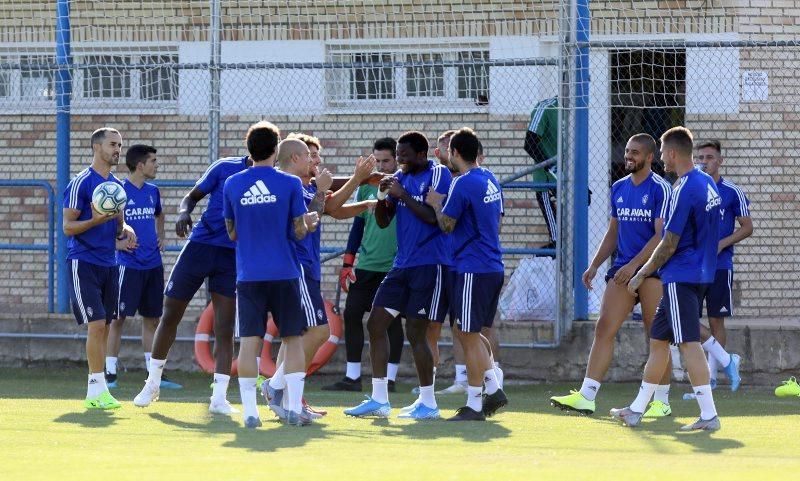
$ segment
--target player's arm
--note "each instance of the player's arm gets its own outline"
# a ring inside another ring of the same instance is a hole
[[[370,178],[375,166],[375,159],[373,154],[366,158],[360,157],[357,161],[352,177],[341,187],[337,189],[334,193],[327,198],[326,203],[326,208],[325,213],[329,214],[344,205],[347,200],[351,198],[356,189],[365,181]]]
[[[718,252],[720,252],[726,248],[735,244],[743,240],[752,235],[753,231],[753,227],[752,218],[749,216],[736,217],[737,222],[739,226],[731,235],[724,238],[719,241]]]
[[[654,225],[654,234],[636,256],[618,270],[614,277],[614,281],[619,285],[623,285],[628,283],[635,273],[637,269],[645,263],[651,256],[660,242],[662,238],[664,219],[660,218],[656,218]]]
[[[587,269],[582,276],[582,281],[586,289],[593,290],[592,281],[596,275],[597,269],[610,257],[617,247],[617,238],[619,225],[618,218],[611,216],[606,232],[594,256]]]
[[[435,214],[437,223],[442,232],[449,233],[453,231],[457,223],[457,219],[444,214],[443,213],[443,207],[442,202],[445,196],[431,188],[430,187],[425,199],[426,205],[433,209]]]
[[[81,213],[78,209],[67,208],[63,208],[63,231],[66,236],[75,236],[81,234],[94,227],[109,221],[117,217],[113,214],[101,214],[92,207],[92,218],[84,220],[77,220]]]
[[[437,225],[437,221],[436,214],[432,207],[413,198],[403,187],[400,182],[396,177],[389,178],[388,194],[397,199],[405,203],[408,208],[413,212],[415,216],[423,222],[432,225]],[[377,216],[377,207],[376,209],[376,218]]]
[[[138,247],[137,237],[133,228],[124,221],[124,212],[120,212],[116,214],[117,224],[116,236],[117,240],[127,240],[127,244],[128,250],[132,250]]]
[[[159,214],[155,216],[156,227],[157,239],[157,243],[159,250],[163,250],[165,246],[165,217],[163,209]]]
[[[307,234],[316,230],[319,218],[317,211],[311,211],[293,219],[293,224],[295,237],[298,241],[303,239]]]
[[[233,241],[237,241],[237,234],[235,224],[235,220],[226,218],[225,221],[226,228],[228,235],[232,242]]]
[[[663,238],[658,244],[647,262],[642,267],[639,271],[628,283],[628,291],[634,294],[644,280],[646,278],[655,272],[666,263],[676,250],[681,236],[674,232],[667,230]]]
[[[205,192],[201,191],[198,187],[194,187],[181,201],[178,210],[178,219],[176,223],[176,234],[181,238],[185,238],[191,231],[193,223],[191,218],[191,214],[195,208],[198,202],[206,196]]]
[[[363,201],[355,202],[346,204],[332,211],[326,206],[325,213],[336,219],[345,219],[352,218],[370,209],[374,209],[377,204],[377,200],[365,200]]]
[[[381,229],[388,227],[396,211],[396,205],[386,198],[380,199],[381,195],[385,197],[386,193],[394,178],[388,176],[383,178],[378,186],[379,190],[378,195],[379,199],[376,205],[375,214],[376,223]]]

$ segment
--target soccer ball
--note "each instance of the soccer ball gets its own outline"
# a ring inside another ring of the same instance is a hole
[[[109,181],[99,184],[94,190],[92,196],[92,203],[95,210],[102,214],[117,214],[124,208],[127,202],[127,196],[123,187],[119,183]]]

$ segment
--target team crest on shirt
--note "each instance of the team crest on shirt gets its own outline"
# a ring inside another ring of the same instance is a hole
[[[647,194],[645,194],[642,198],[642,204],[645,205],[646,205],[649,199],[649,195]]]
[[[420,193],[425,194],[426,190],[427,183],[423,182],[420,184]]]
[[[125,311],[125,308],[126,306],[124,302],[121,302],[120,305],[120,311]]]
[[[154,198],[151,194],[149,197],[151,203],[153,204],[155,203]]]

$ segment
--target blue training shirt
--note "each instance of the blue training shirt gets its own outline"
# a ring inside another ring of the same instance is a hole
[[[720,177],[720,181],[716,184],[721,198],[720,215],[721,215],[719,237],[720,240],[731,235],[735,231],[737,217],[750,217],[749,200],[745,194],[738,185],[730,181]],[[733,269],[733,264],[734,246],[732,245],[722,250],[719,254],[717,260],[717,269]]]
[[[676,282],[699,284],[713,282],[716,271],[721,199],[713,178],[699,170],[694,169],[681,176],[672,191],[665,232],[671,232],[680,236],[676,251],[658,271],[664,284]]]
[[[299,261],[314,280],[320,281],[321,277],[320,250],[321,240],[321,229],[322,225],[320,222],[315,232],[309,233],[301,240],[296,242],[297,253]],[[306,208],[310,204],[317,192],[316,186],[312,184],[303,187],[303,197]]]
[[[393,267],[404,268],[425,265],[443,264],[448,265],[450,261],[445,236],[436,224],[428,224],[419,219],[405,203],[391,196],[387,196],[396,206],[396,223],[398,248]],[[428,164],[424,170],[412,175],[399,171],[394,174],[408,194],[419,202],[423,203],[430,187],[441,194],[446,194],[450,188],[451,175],[448,169],[437,162],[428,160]]]
[[[211,164],[201,178],[195,183],[195,188],[209,196],[207,205],[199,221],[195,224],[189,237],[191,241],[228,248],[234,248],[234,244],[228,237],[223,216],[223,187],[227,178],[247,168],[247,157],[223,158]]]
[[[611,201],[610,216],[618,220],[617,239],[617,255],[612,268],[620,267],[628,263],[640,252],[655,233],[655,223],[657,219],[665,219],[667,214],[671,185],[658,174],[651,172],[645,180],[638,185],[634,184],[631,174],[615,182],[611,189]]]
[[[116,235],[118,222],[115,218],[77,235],[68,237],[67,244],[68,251],[67,256],[68,261],[76,259],[100,266],[111,267],[117,265],[116,250]],[[122,184],[113,174],[109,174],[108,178],[104,178],[92,168],[88,167],[70,181],[63,195],[63,207],[81,211],[77,220],[82,221],[90,219],[92,215],[92,194],[97,186],[103,182],[110,181]]]
[[[158,247],[158,239],[156,227],[156,217],[161,214],[162,210],[159,188],[149,183],[144,183],[141,190],[127,178],[123,183],[128,199],[124,212],[126,223],[132,227],[137,237],[138,247],[131,252],[123,251],[117,251],[119,265],[135,269],[145,270],[155,268],[162,265],[161,253]]]
[[[458,273],[488,273],[504,271],[499,234],[502,212],[503,195],[499,183],[491,171],[478,166],[453,180],[443,212],[447,216],[458,220],[452,234],[454,265]]]
[[[236,249],[237,281],[265,281],[295,279],[300,276],[299,262],[295,246],[293,219],[307,212],[303,197],[303,189],[299,178],[276,170],[271,167],[251,167],[228,178],[224,185],[224,218],[234,221],[237,234]]]

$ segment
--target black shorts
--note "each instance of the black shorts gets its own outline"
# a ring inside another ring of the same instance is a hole
[[[278,328],[281,337],[285,337],[301,335],[313,320],[308,318],[311,311],[307,299],[302,296],[299,278],[288,280],[264,281],[241,281],[237,283],[236,303],[237,315],[237,334],[239,338],[250,337],[259,337],[263,338],[266,333],[268,314],[272,314],[273,320]]]
[[[673,283],[663,284],[663,294],[652,324],[651,333],[651,339],[668,341],[676,345],[683,343],[700,341],[700,308],[704,294],[707,288],[708,284]]]
[[[155,318],[161,317],[163,310],[164,272],[163,266],[145,270],[119,266],[119,301],[118,312],[120,318],[132,317],[138,312],[142,317]]]
[[[454,268],[444,265],[439,265],[437,271],[437,275],[429,313],[431,314],[430,320],[440,323],[444,323],[445,318],[449,318],[450,325],[452,328],[455,318],[454,307],[452,297],[457,279],[457,274]]]
[[[180,253],[169,277],[164,295],[179,300],[190,301],[202,285],[207,277],[209,281],[209,291],[233,298],[236,293],[236,268],[235,249],[191,241],[187,241]]]
[[[733,270],[729,269],[718,269],[715,274],[714,282],[710,285],[704,297],[706,306],[707,317],[720,318],[728,317],[733,315],[733,296],[732,292],[733,280]],[[701,304],[701,315],[702,317],[702,302]]]
[[[94,321],[104,320],[107,324],[117,317],[117,313],[119,290],[119,284],[118,266],[100,266],[81,260],[73,259],[67,261],[69,265],[68,278],[70,301],[74,317],[79,325]]]
[[[462,332],[480,333],[482,328],[492,327],[504,279],[504,272],[496,272],[492,273],[458,273],[455,288],[453,292],[454,310],[456,314],[456,322]]]

